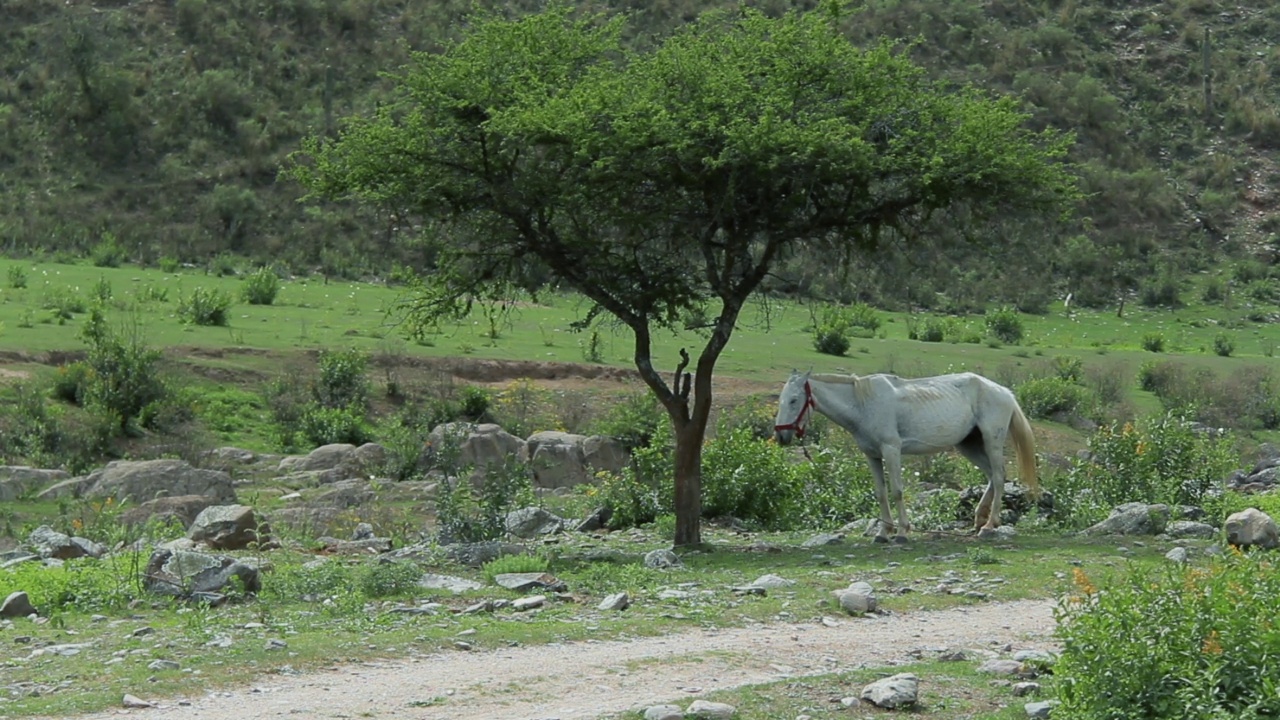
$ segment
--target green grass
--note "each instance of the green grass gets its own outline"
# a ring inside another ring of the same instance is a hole
[[[919,540],[904,548],[879,546],[861,538],[818,549],[801,548],[802,535],[776,534],[753,538],[778,547],[779,552],[752,552],[737,536],[711,529],[707,550],[684,556],[685,568],[652,571],[639,563],[643,552],[664,543],[651,533],[569,541],[552,559],[550,571],[567,583],[575,602],[552,602],[534,616],[499,610],[493,614],[412,616],[392,612],[394,607],[433,600],[457,610],[484,598],[514,598],[518,595],[492,586],[457,596],[421,590],[385,599],[366,599],[353,587],[307,601],[271,588],[313,556],[295,551],[273,551],[264,593],[258,600],[209,611],[154,599],[133,607],[79,609],[74,603],[46,614],[53,619],[43,625],[16,619],[13,635],[31,637],[31,644],[5,644],[0,660],[5,666],[7,683],[48,682],[49,678],[78,677],[70,689],[14,699],[0,707],[6,715],[67,714],[110,707],[145,682],[148,698],[203,693],[220,686],[237,684],[286,665],[304,670],[342,662],[445,650],[466,630],[466,641],[479,649],[500,648],[511,642],[529,644],[658,635],[697,628],[740,626],[756,622],[807,621],[824,614],[839,614],[830,593],[857,578],[875,585],[883,607],[892,612],[949,607],[985,601],[934,592],[939,576],[951,570],[996,601],[1053,596],[1067,589],[1072,568],[1080,567],[1101,587],[1133,563],[1156,563],[1165,548],[1129,542],[1133,552],[1119,553],[1116,541],[1027,535],[1010,545],[987,546],[995,563],[976,564],[969,550],[977,546],[972,539]],[[731,590],[767,572],[797,581],[795,585],[763,596],[737,596]],[[24,658],[40,645],[91,641],[97,644],[79,655]],[[624,613],[603,613],[594,607],[605,594],[627,590],[634,605]],[[660,600],[657,592],[677,585],[704,592],[686,600]],[[431,570],[483,580],[485,571],[429,564]],[[177,659],[187,672],[146,670],[154,659]],[[0,571],[0,596],[13,590],[8,571]],[[588,558],[587,552],[612,551],[614,562]],[[266,650],[269,638],[285,639],[287,650]],[[371,561],[330,559],[330,563],[354,562],[352,573]],[[94,622],[91,612],[106,612],[112,621]],[[141,626],[155,630],[142,638],[131,634]],[[124,662],[104,663],[116,653],[124,653]],[[222,637],[231,641],[226,647],[207,644]],[[37,590],[29,589],[38,603],[45,601]]]

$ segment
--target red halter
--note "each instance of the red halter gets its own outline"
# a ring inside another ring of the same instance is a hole
[[[806,432],[804,420],[806,415],[811,408],[816,409],[816,404],[814,400],[808,380],[804,383],[805,401],[795,420],[791,423],[779,425],[775,425],[775,432],[786,430],[793,430],[798,438],[803,438]]]

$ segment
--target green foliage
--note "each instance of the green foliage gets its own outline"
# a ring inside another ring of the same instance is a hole
[[[984,320],[989,334],[1006,344],[1018,344],[1022,339],[1024,335],[1022,320],[1016,309],[1006,306],[988,312]]]
[[[360,445],[373,440],[372,430],[369,426],[363,410],[354,406],[338,407],[329,407],[319,404],[313,404],[306,407],[301,413],[298,430],[304,442],[311,448],[334,443],[345,443]]]
[[[1061,413],[1080,415],[1087,415],[1092,411],[1093,399],[1087,388],[1060,377],[1055,376],[1027,380],[1016,387],[1018,402],[1029,417],[1047,419]]]
[[[1231,336],[1226,333],[1218,333],[1214,339],[1214,353],[1221,357],[1230,357],[1235,350],[1235,346]]]
[[[7,270],[7,274],[8,284],[11,289],[23,289],[27,287],[28,281],[28,276],[26,270],[19,264],[15,263],[10,265]]]
[[[506,515],[511,511],[534,504],[531,470],[519,461],[487,467],[478,490],[470,481],[465,470],[457,475],[441,482],[436,497],[435,508],[441,544],[495,540],[504,535]]]
[[[1212,426],[1247,430],[1280,428],[1280,384],[1269,367],[1256,365],[1237,368],[1224,378],[1219,378],[1209,369],[1172,361],[1143,363],[1138,374],[1140,387],[1156,394],[1166,411],[1182,414]]]
[[[1065,355],[1058,355],[1053,358],[1052,365],[1055,375],[1063,380],[1074,383],[1080,383],[1083,379],[1083,361],[1079,356]]]
[[[356,574],[358,586],[365,597],[375,599],[411,594],[418,587],[417,582],[424,575],[423,570],[411,561],[380,561],[362,565]]]
[[[828,326],[815,328],[813,343],[816,350],[821,353],[836,356],[843,356],[848,350],[851,343],[846,333],[848,329],[839,329]]]
[[[1160,307],[1177,308],[1182,306],[1181,293],[1181,282],[1170,268],[1164,268],[1157,277],[1145,281],[1140,288],[1139,297],[1142,304],[1149,307]]]
[[[660,404],[649,392],[633,393],[615,402],[609,403],[607,409],[594,423],[591,431],[595,434],[604,435],[619,440],[629,451],[650,445],[658,435],[662,426],[669,422],[669,418]]]
[[[103,233],[101,240],[90,251],[90,260],[94,266],[112,268],[118,267],[125,263],[128,258],[127,253],[113,233]]]
[[[357,348],[351,348],[343,350],[320,350],[317,359],[319,374],[313,388],[314,401],[327,408],[339,408],[356,407],[362,411],[367,407],[370,385],[367,373],[369,357],[367,353]]]
[[[280,288],[279,278],[275,271],[268,267],[262,267],[245,278],[240,293],[242,300],[251,305],[272,305],[278,295]]]
[[[1168,564],[1152,569],[1131,568],[1126,578],[1100,591],[1079,568],[1075,569],[1075,591],[1060,603],[1057,613],[1062,652],[1053,670],[1062,704],[1055,712],[1083,720],[1109,720],[1115,718],[1180,718],[1203,720],[1275,718],[1280,712],[1280,629],[1274,625],[1273,602],[1280,590],[1280,576],[1264,556],[1241,556],[1233,553],[1202,568]]]
[[[482,566],[481,570],[485,578],[492,584],[497,575],[509,573],[525,573],[546,572],[550,571],[550,562],[547,556],[539,554],[513,554],[500,557],[486,563]]]
[[[50,394],[55,399],[73,405],[79,405],[83,404],[87,386],[94,380],[94,371],[86,361],[76,361],[57,368],[51,381]]]
[[[1089,438],[1089,457],[1076,460],[1070,470],[1057,478],[1052,488],[1055,496],[1055,519],[1068,526],[1083,527],[1104,519],[1115,506],[1128,502],[1163,503],[1172,507],[1187,505],[1206,507],[1213,520],[1220,521],[1221,508],[1211,502],[1225,477],[1236,466],[1238,459],[1233,440],[1228,436],[1197,432],[1181,417],[1168,413],[1136,423],[1112,424],[1100,428]]]
[[[101,411],[115,418],[121,431],[128,431],[135,422],[146,426],[145,417],[155,417],[154,407],[170,399],[172,392],[158,371],[162,352],[147,346],[137,325],[126,326],[121,332],[111,328],[100,307],[94,307],[81,330],[81,336],[88,346],[87,371],[73,370],[68,373],[84,385],[75,395],[88,407]]]
[[[1162,353],[1165,349],[1165,338],[1163,333],[1152,331],[1144,334],[1141,339],[1141,345],[1144,350],[1155,353]]]
[[[45,616],[63,611],[90,613],[122,610],[135,598],[141,595],[141,578],[147,555],[135,552],[126,552],[112,556],[111,562],[89,559],[68,560],[56,567],[47,567],[41,563],[22,563],[6,569],[0,569],[0,594],[8,595],[19,590],[27,592],[33,605]]]
[[[185,324],[203,326],[227,326],[229,322],[228,312],[232,304],[232,297],[220,289],[208,289],[198,286],[188,294],[179,297],[177,308],[177,315]]]

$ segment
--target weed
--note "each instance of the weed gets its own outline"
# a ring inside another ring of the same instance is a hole
[[[208,289],[198,286],[188,295],[179,297],[177,311],[179,318],[188,325],[207,326],[225,326],[229,324],[228,312],[232,304],[232,299],[226,292],[216,289]]]

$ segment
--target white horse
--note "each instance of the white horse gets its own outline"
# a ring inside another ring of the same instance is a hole
[[[975,527],[980,537],[989,536],[998,525],[1005,475],[1005,439],[1013,439],[1022,479],[1034,492],[1039,492],[1032,429],[1011,390],[977,374],[961,373],[907,380],[887,373],[864,376],[802,373],[794,370],[781,392],[775,426],[778,443],[789,444],[794,437],[803,438],[812,408],[850,432],[869,461],[882,518],[876,542],[887,542],[886,533],[896,531],[894,542],[905,543],[908,526],[903,499],[902,454],[934,454],[954,447],[988,476],[988,485],[975,514]],[[897,524],[891,520],[890,501],[896,506]]]

